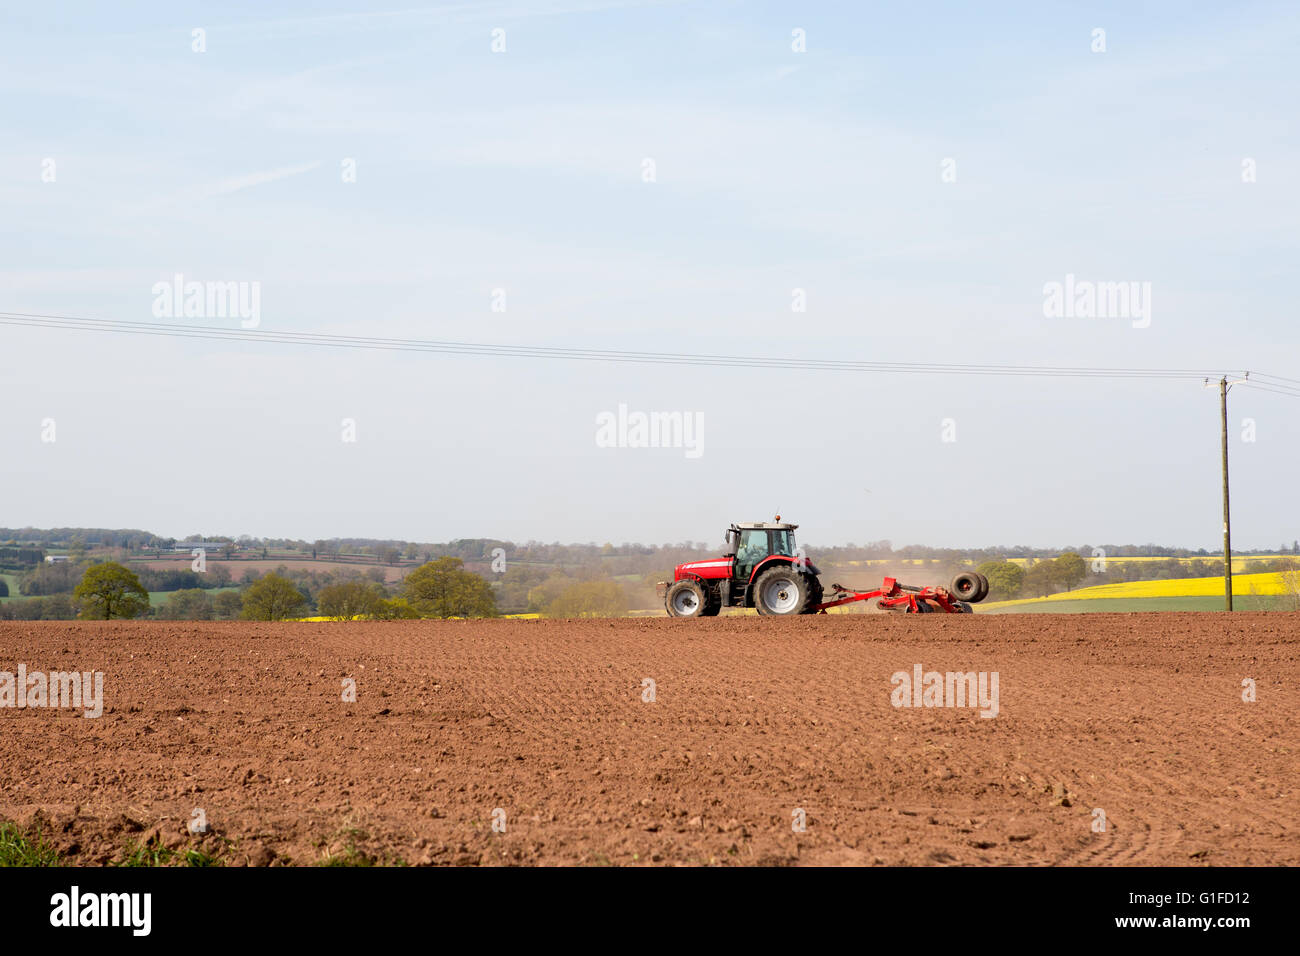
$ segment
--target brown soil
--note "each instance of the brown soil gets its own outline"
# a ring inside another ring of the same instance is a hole
[[[1300,615],[1191,614],[817,617],[773,619],[406,622],[333,624],[0,622],[0,670],[103,670],[106,710],[98,720],[63,710],[0,709],[0,817],[41,827],[73,863],[96,864],[119,858],[128,842],[203,846],[232,863],[315,863],[327,856],[418,864],[1300,864],[1296,719],[1300,711]],[[933,671],[998,671],[1000,714],[986,720],[970,709],[894,708],[890,677],[918,663]],[[184,830],[194,808],[202,808],[215,832],[199,841]],[[1257,702],[1242,702],[1242,679],[1257,681]],[[357,702],[341,701],[343,678],[356,680]],[[657,700],[643,703],[643,678],[654,679]],[[1107,831],[1093,833],[1094,809],[1105,810]],[[496,809],[504,810],[505,832],[492,831]],[[793,832],[797,809],[806,814],[806,831]]]

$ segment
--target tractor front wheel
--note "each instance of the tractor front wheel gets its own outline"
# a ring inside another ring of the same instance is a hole
[[[670,586],[665,595],[665,606],[669,616],[687,618],[703,616],[706,612],[706,596],[701,585],[691,579],[682,579]]]
[[[760,575],[754,586],[754,603],[759,615],[785,616],[803,613],[809,602],[810,590],[807,577],[790,567],[782,565],[768,569]]]

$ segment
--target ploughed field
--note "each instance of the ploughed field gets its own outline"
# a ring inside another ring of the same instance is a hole
[[[73,864],[107,864],[134,847],[196,848],[228,865],[337,862],[432,864],[826,864],[1300,865],[1300,616],[1274,613],[1056,616],[900,615],[550,621],[435,621],[358,623],[0,622],[0,672],[102,671],[103,715],[88,719],[80,709],[0,706],[0,817],[39,831]],[[969,685],[945,674],[970,674],[975,706],[943,706]],[[1242,700],[1246,678],[1254,680],[1256,701]],[[190,834],[187,822],[208,822],[207,835]],[[355,682],[355,702],[344,701],[346,681]]]

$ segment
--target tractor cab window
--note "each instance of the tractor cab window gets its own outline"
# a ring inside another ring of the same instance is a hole
[[[735,567],[737,577],[748,578],[755,565],[769,554],[768,547],[768,534],[766,530],[760,529],[746,529],[741,531],[739,547],[737,551]]]
[[[742,532],[738,556],[748,556],[754,562],[768,555],[768,546],[767,531],[759,529],[747,529]]]
[[[771,554],[775,554],[791,556],[795,556],[795,545],[793,533],[789,530],[772,530]]]

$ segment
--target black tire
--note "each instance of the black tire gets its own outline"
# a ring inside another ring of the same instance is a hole
[[[824,593],[822,586],[819,579],[814,577],[809,576],[809,593],[805,607],[800,613],[807,614],[813,614],[818,613],[817,608],[823,601]]]
[[[719,615],[721,608],[721,597],[717,586],[707,587],[705,604],[700,616],[710,617]]]
[[[809,578],[788,565],[781,564],[768,569],[759,576],[754,585],[754,605],[760,615],[785,616],[803,613],[809,602],[810,589]]]
[[[916,602],[916,613],[933,613],[933,610],[925,599],[918,598]]]
[[[962,613],[970,614],[974,612],[970,604],[965,602],[958,602],[957,606],[959,607]]]
[[[981,587],[980,576],[973,572],[961,572],[953,578],[948,590],[961,601],[979,601],[977,595]]]
[[[707,605],[707,597],[702,586],[693,579],[684,579],[676,582],[669,587],[665,595],[665,606],[669,616],[687,618],[704,616]]]
[[[987,597],[989,592],[989,583],[987,578],[983,575],[976,572],[976,575],[980,582],[981,587],[978,595],[971,599],[972,603],[977,603]]]

